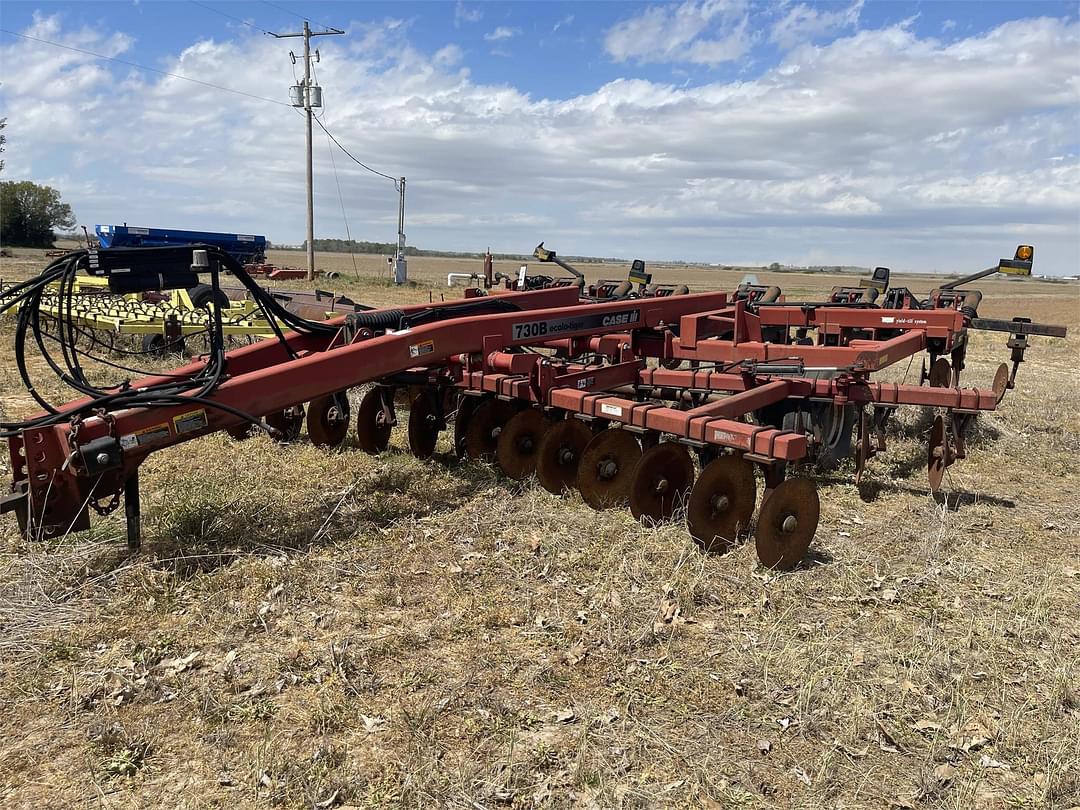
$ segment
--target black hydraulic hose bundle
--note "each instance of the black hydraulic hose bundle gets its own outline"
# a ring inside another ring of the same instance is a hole
[[[0,422],[0,438],[17,436],[24,429],[66,422],[98,411],[111,412],[130,408],[191,402],[219,409],[262,427],[258,418],[205,398],[220,384],[226,373],[225,344],[219,307],[211,307],[210,350],[205,366],[190,375],[159,374],[116,364],[93,355],[77,346],[78,337],[87,333],[77,323],[73,311],[74,290],[77,272],[91,269],[91,250],[78,250],[54,260],[38,276],[0,291],[0,313],[19,307],[15,335],[15,357],[17,369],[27,390],[46,413],[32,419],[15,422]],[[212,246],[194,245],[192,250],[205,250],[210,261],[217,262],[216,268],[227,270],[240,281],[266,316],[276,337],[295,358],[281,327],[304,334],[334,335],[338,328],[305,319],[289,311],[258,285],[237,261],[223,251]],[[48,366],[64,384],[88,398],[88,402],[63,412],[47,400],[35,387],[27,361],[26,342],[31,333],[38,351]],[[150,376],[163,376],[169,379],[136,389],[130,387],[130,380],[103,387],[93,384],[86,375],[80,357],[100,361],[109,366]],[[55,288],[55,315],[42,312],[42,299]],[[59,344],[59,357],[55,356],[49,344]],[[55,326],[56,334],[50,334],[46,326]]]

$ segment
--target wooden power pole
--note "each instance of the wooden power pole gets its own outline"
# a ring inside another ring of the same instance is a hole
[[[294,85],[291,89],[291,99],[293,107],[301,107],[305,110],[306,128],[306,183],[307,205],[307,234],[306,241],[307,263],[307,279],[311,282],[315,277],[314,248],[313,179],[312,132],[312,107],[322,107],[322,96],[321,87],[312,84],[310,39],[315,36],[344,35],[344,31],[332,28],[319,32],[311,32],[308,20],[304,20],[303,31],[291,33],[272,35],[278,38],[303,37],[304,41],[303,59],[304,63],[304,79],[302,85]],[[316,49],[315,56],[318,62],[319,54]],[[295,57],[290,51],[290,56],[295,61]]]

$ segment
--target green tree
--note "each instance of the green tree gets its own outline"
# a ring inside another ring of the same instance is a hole
[[[62,202],[60,192],[48,186],[41,186],[29,181],[2,181],[0,185],[0,243],[6,246],[51,247],[54,239],[53,227],[69,229],[74,227],[76,220],[69,205]]]
[[[0,118],[0,153],[5,152],[6,136],[1,132],[6,126],[6,118]],[[4,160],[0,158],[0,172],[2,172],[5,164]]]

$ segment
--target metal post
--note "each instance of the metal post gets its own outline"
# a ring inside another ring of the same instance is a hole
[[[141,544],[141,510],[139,492],[138,470],[137,470],[126,480],[124,494],[127,537],[127,548],[132,552],[139,551]]]
[[[315,277],[314,250],[313,244],[314,234],[313,191],[312,122],[311,91],[310,41],[311,33],[307,19],[303,24],[304,48],[304,101],[306,124],[306,178],[307,210],[307,281],[313,281]]]
[[[405,255],[406,238],[404,230],[406,178],[402,175],[399,179],[399,216],[397,253],[395,257],[394,280],[396,284],[404,284],[407,280],[407,262]]]

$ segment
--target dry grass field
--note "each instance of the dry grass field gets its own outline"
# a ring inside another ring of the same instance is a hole
[[[3,808],[677,807],[744,808],[1068,808],[1080,805],[1080,291],[1076,285],[997,280],[982,283],[984,317],[1022,315],[1070,326],[1067,339],[1034,338],[1017,384],[998,412],[980,418],[968,458],[948,469],[945,499],[930,496],[924,471],[928,414],[909,408],[857,488],[850,463],[819,481],[823,513],[809,563],[786,575],[762,570],[749,543],[724,556],[703,556],[680,523],[647,528],[626,512],[594,512],[576,496],[555,498],[533,483],[510,483],[492,466],[456,460],[445,437],[434,459],[418,462],[397,430],[388,453],[373,459],[350,443],[337,452],[215,435],[151,457],[143,467],[144,550],[134,557],[124,551],[122,514],[95,520],[93,531],[46,546],[23,541],[9,516],[0,525],[0,803]],[[333,256],[346,277],[325,286],[374,304],[439,298],[448,272],[479,270],[479,262],[410,258],[411,285],[397,289],[378,277],[384,258],[359,256],[359,281],[348,256]],[[0,322],[0,416],[32,412],[12,363],[10,322]],[[1008,358],[1004,334],[975,334],[965,384],[988,386],[997,363]],[[742,273],[655,266],[656,279],[729,290]],[[824,274],[758,274],[793,297],[833,286]],[[24,255],[0,263],[0,276],[28,276],[41,259]],[[626,267],[589,267],[588,275],[624,276]],[[917,380],[914,366],[895,368],[895,377]],[[933,282],[915,277],[903,283],[925,292]],[[297,265],[300,253],[271,256]]]

